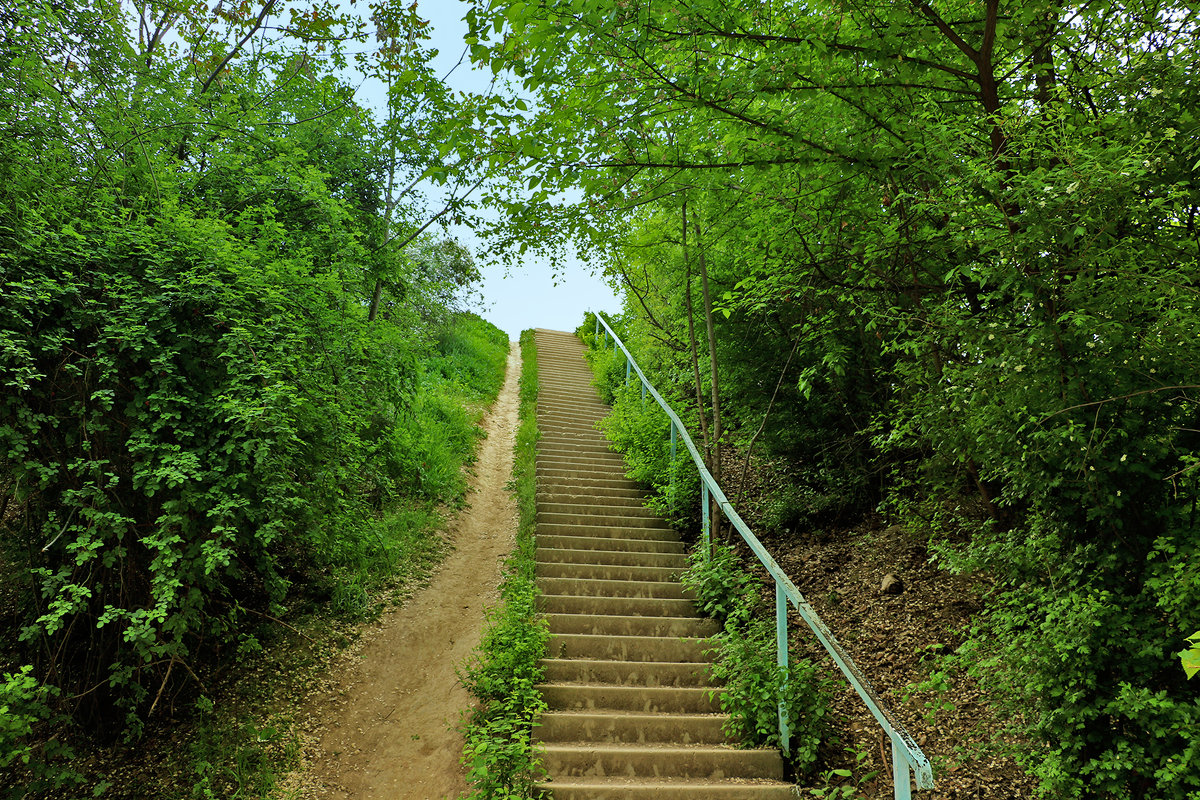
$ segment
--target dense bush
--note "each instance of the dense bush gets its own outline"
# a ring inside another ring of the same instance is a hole
[[[400,331],[386,324],[370,326],[333,276],[314,271],[310,261],[269,256],[281,242],[261,235],[251,243],[231,239],[225,224],[178,214],[171,219],[107,221],[60,230],[29,230],[5,251],[4,275],[9,294],[0,316],[5,339],[0,462],[16,512],[6,544],[6,558],[29,569],[28,616],[20,637],[38,656],[39,674],[77,698],[79,715],[98,727],[133,729],[172,674],[182,679],[199,653],[221,647],[243,622],[244,608],[278,609],[292,584],[325,567],[345,563],[377,534],[366,518],[400,496],[451,501],[463,490],[458,466],[474,447],[474,426],[454,398],[441,390],[446,365],[424,370]],[[113,704],[129,712],[122,723],[107,712]],[[452,379],[476,381],[475,365]],[[489,326],[461,324],[472,335]]]
[[[778,666],[774,623],[757,617],[743,626],[728,623],[721,634],[712,676],[725,685],[720,698],[722,708],[729,716],[725,728],[728,735],[745,746],[781,746],[780,713],[783,709],[789,732],[788,760],[799,772],[810,770],[817,761],[818,749],[828,731],[828,714],[832,693],[831,688],[810,660],[791,657],[787,667]]]
[[[254,640],[250,621],[280,617],[290,605],[315,600],[356,615],[383,574],[433,557],[429,531],[435,504],[458,502],[464,487],[461,467],[476,444],[474,408],[494,394],[504,367],[504,334],[454,307],[477,271],[460,245],[419,233],[425,213],[418,198],[394,190],[444,160],[431,132],[456,112],[430,71],[418,17],[374,9],[373,27],[407,46],[359,54],[355,65],[393,85],[384,123],[360,106],[343,78],[350,43],[365,38],[361,21],[330,8],[193,6],[172,10],[20,0],[5,7],[0,60],[0,487],[0,565],[17,607],[4,610],[5,663],[39,684],[27,704],[9,703],[0,727],[16,738],[65,711],[101,736],[137,736],[149,714],[192,698],[209,666]]]
[[[818,748],[828,731],[828,712],[832,695],[831,686],[810,660],[790,658],[788,667],[778,666],[774,622],[763,615],[759,583],[744,571],[733,548],[716,544],[710,556],[699,549],[693,550],[688,571],[681,577],[684,584],[695,595],[697,607],[723,625],[715,652],[713,675],[723,686],[721,707],[729,716],[725,728],[730,737],[745,746],[780,746],[779,711],[783,708],[789,731],[789,762],[799,771],[809,770],[816,762]]]

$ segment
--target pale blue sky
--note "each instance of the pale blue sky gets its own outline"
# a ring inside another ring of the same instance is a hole
[[[505,331],[515,340],[522,329],[538,327],[572,332],[582,321],[584,312],[590,309],[611,312],[620,311],[620,301],[608,285],[585,265],[572,258],[556,279],[547,260],[529,254],[507,275],[502,267],[483,267],[484,279],[479,289],[484,297],[483,316]],[[452,88],[486,93],[493,77],[490,71],[472,69],[469,59],[463,55],[466,26],[462,19],[468,6],[459,0],[418,0],[418,14],[431,22],[432,33],[431,42],[440,53],[433,63],[439,75],[449,74],[446,81]],[[476,252],[482,245],[471,230],[461,226],[449,226],[450,234]],[[382,101],[382,91],[364,85],[360,92],[360,103],[379,108]],[[431,196],[431,207],[440,208],[435,198]],[[455,67],[461,56],[463,62]]]

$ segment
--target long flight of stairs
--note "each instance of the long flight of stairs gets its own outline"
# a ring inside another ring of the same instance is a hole
[[[777,750],[737,749],[724,737],[718,699],[712,698],[706,660],[706,638],[716,633],[715,623],[699,616],[676,577],[686,568],[686,552],[675,531],[642,504],[642,493],[624,475],[623,458],[612,452],[593,424],[609,412],[595,393],[580,341],[570,333],[535,331],[539,369],[538,424],[542,434],[538,449],[537,574],[545,614],[552,634],[542,692],[548,706],[535,732],[543,747],[548,778],[540,787],[555,800],[621,800],[703,798],[726,800],[780,800],[797,797],[795,787],[783,781],[783,763]]]

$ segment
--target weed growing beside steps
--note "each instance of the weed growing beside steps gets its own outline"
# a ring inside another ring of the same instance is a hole
[[[746,747],[779,746],[778,708],[782,696],[791,733],[789,763],[796,772],[808,771],[816,763],[818,747],[827,730],[827,716],[833,689],[808,659],[792,659],[788,668],[777,667],[773,625],[759,604],[759,583],[743,571],[734,548],[716,544],[711,559],[704,559],[700,546],[692,551],[689,569],[681,580],[694,594],[698,609],[725,626],[714,654],[713,675],[727,687],[721,697],[722,708],[729,716],[725,732]],[[684,453],[670,464],[667,417],[655,403],[643,400],[638,385],[625,385],[625,356],[617,350],[601,348],[591,332],[590,319],[577,331],[589,346],[585,355],[596,377],[594,382],[603,398],[614,407],[602,426],[613,447],[625,456],[629,477],[654,489],[658,508],[678,519],[699,505],[699,484],[694,466]]]
[[[542,777],[541,761],[532,744],[533,719],[546,707],[536,687],[543,679],[542,661],[549,637],[547,624],[537,617],[534,528],[536,517],[536,446],[539,436],[536,421],[538,370],[532,330],[521,333],[520,343],[523,363],[520,385],[520,407],[512,487],[518,503],[519,521],[516,550],[508,562],[506,576],[501,588],[501,605],[488,611],[488,629],[474,659],[463,668],[459,677],[482,704],[467,715],[463,759],[473,788],[471,800],[522,800],[533,796],[535,782]]]
[[[627,378],[625,354],[610,344],[606,346],[592,334],[594,317],[589,315],[576,333],[586,345],[585,358],[595,376],[593,382],[603,402],[611,406],[612,412],[600,424],[612,448],[624,456],[626,464],[626,476],[652,490],[646,506],[668,517],[676,527],[682,528],[697,521],[701,488],[698,472],[681,443],[677,443],[677,458],[672,462],[670,455],[670,421],[664,411],[650,398],[643,398],[638,378],[633,374]],[[692,425],[692,412],[687,407],[677,408],[685,425]]]
[[[780,746],[778,704],[782,698],[791,735],[788,762],[796,772],[806,772],[816,763],[818,747],[827,731],[827,716],[833,689],[810,660],[790,658],[788,668],[777,666],[774,627],[762,612],[758,582],[741,569],[734,548],[718,544],[711,559],[705,559],[700,548],[692,551],[689,570],[681,577],[683,584],[694,592],[698,608],[724,625],[715,654],[712,675],[726,687],[721,697],[722,709],[730,716],[725,726],[726,733],[745,747]]]

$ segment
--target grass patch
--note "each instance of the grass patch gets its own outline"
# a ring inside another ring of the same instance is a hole
[[[506,564],[506,575],[501,587],[501,604],[488,612],[488,628],[474,658],[462,669],[462,680],[481,703],[465,719],[463,761],[473,788],[471,800],[512,800],[532,797],[535,783],[542,775],[539,756],[532,744],[533,719],[546,707],[536,687],[545,677],[539,661],[545,656],[548,631],[546,623],[538,618],[536,607],[535,550],[536,489],[535,472],[536,445],[539,437],[536,421],[538,369],[532,330],[521,333],[522,373],[520,384],[520,422],[516,438],[513,489],[519,509],[517,548]]]

